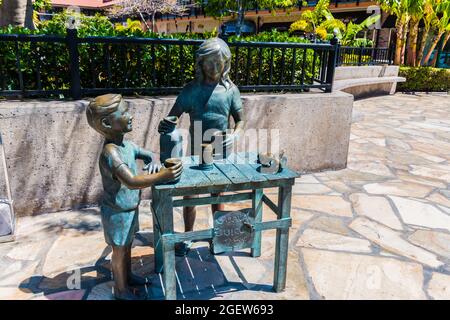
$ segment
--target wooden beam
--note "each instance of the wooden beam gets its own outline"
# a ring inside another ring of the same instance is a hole
[[[217,204],[231,202],[244,201],[252,199],[252,192],[247,192],[245,193],[240,193],[228,195],[212,196],[197,198],[181,199],[173,201],[173,207],[180,207],[193,206],[211,204]]]
[[[204,240],[212,238],[214,233],[213,229],[205,229],[207,230],[194,231],[181,233],[169,234],[164,234],[162,235],[163,243],[171,244],[173,245],[178,242],[189,241],[195,241]]]
[[[274,203],[265,195],[263,195],[263,201],[274,213],[278,215],[279,211],[278,206]]]

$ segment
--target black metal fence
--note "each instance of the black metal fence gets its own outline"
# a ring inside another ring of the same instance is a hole
[[[159,94],[178,93],[186,83],[194,78],[195,52],[203,40],[187,40],[122,37],[78,37],[76,30],[67,30],[67,36],[31,35],[0,35],[0,96],[16,96],[27,97],[31,96],[50,97],[60,96],[78,99],[83,96],[88,96],[112,92],[126,94]],[[338,45],[328,44],[247,42],[229,42],[233,57],[231,78],[242,91],[279,91],[290,90],[301,91],[317,89],[327,92],[331,92],[337,56]]]
[[[345,47],[341,46],[338,51],[337,66],[342,66],[346,65],[348,66],[377,65],[386,64],[390,65],[393,64],[393,51],[389,48],[382,48],[360,47]]]

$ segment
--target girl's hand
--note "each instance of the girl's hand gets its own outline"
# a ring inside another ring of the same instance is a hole
[[[158,126],[158,132],[161,133],[166,133],[170,132],[169,127],[169,125],[163,120],[161,120]]]
[[[146,171],[150,174],[158,173],[161,169],[162,167],[161,163],[157,162],[153,162],[144,166],[143,169],[144,170]]]

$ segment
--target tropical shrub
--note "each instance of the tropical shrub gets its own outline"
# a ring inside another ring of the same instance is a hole
[[[130,44],[95,44],[83,42],[79,44],[81,84],[83,88],[130,88],[175,87],[182,86],[194,77],[194,63],[196,46],[178,46]],[[46,90],[69,89],[69,54],[65,43],[43,42],[19,42],[17,46],[15,42],[4,42],[0,49],[0,89],[5,90],[20,90],[20,78],[17,72],[16,52],[20,53],[20,69],[25,90],[41,89]],[[294,83],[312,83],[313,73],[312,67],[314,56],[316,61],[314,73],[317,78],[320,64],[320,56],[315,56],[311,48],[304,53],[298,49],[294,60],[293,49],[274,49],[266,48],[261,51],[261,65],[257,49],[236,51],[236,47],[231,46],[233,55],[232,71],[232,79],[240,85],[248,83],[271,84],[275,85],[294,78]],[[180,39],[204,39],[216,36],[215,32],[199,34],[182,34],[160,35],[141,29],[140,23],[129,20],[126,26],[113,24],[103,16],[88,17],[81,15],[78,31],[79,37],[98,36],[111,36]],[[0,29],[0,33],[15,34],[45,34],[65,36],[67,15],[63,13],[57,15],[51,20],[41,23],[37,29],[32,31],[24,28],[8,28]],[[309,42],[298,37],[290,37],[288,33],[272,31],[238,39],[240,41],[285,42]],[[232,37],[228,41],[232,42],[238,40]],[[306,75],[301,76],[303,69]],[[273,53],[273,64],[271,58]]]
[[[403,83],[398,83],[398,90],[405,92],[450,92],[450,69],[444,69],[428,67],[400,67],[399,76],[404,77],[408,80]]]
[[[380,14],[366,18],[363,22],[356,24],[350,21],[347,25],[342,21],[335,18],[329,8],[330,0],[319,0],[313,10],[307,10],[302,13],[300,19],[291,24],[289,31],[292,33],[299,31],[316,34],[317,38],[323,40],[332,38],[335,32],[342,45],[347,46],[361,46],[359,45],[370,46],[374,44],[363,38],[363,39],[356,38],[358,33],[365,30],[378,21],[381,17]]]
[[[174,46],[167,47],[160,45],[150,46],[131,44],[84,44],[79,44],[81,84],[85,88],[150,87],[165,85],[175,86],[182,85],[183,76],[187,79],[194,77],[193,66],[195,48]],[[69,56],[66,43],[50,42],[19,42],[16,47],[16,42],[2,42],[0,52],[0,90],[20,90],[20,79],[17,69],[17,62],[16,53],[20,53],[20,70],[24,88],[28,90],[42,89],[49,90],[69,89]],[[78,29],[78,37],[99,36],[112,36],[181,39],[202,39],[216,36],[214,32],[199,34],[183,34],[161,35],[142,30],[139,22],[129,20],[126,26],[112,24],[106,17],[99,15],[92,17],[79,15],[80,23]],[[41,34],[61,36],[66,36],[66,23],[68,15],[64,12],[54,16],[53,19],[43,22],[34,30],[18,27],[12,27],[0,28],[0,34]],[[182,78],[179,73],[183,68],[184,72]],[[155,63],[153,68],[153,58]]]
[[[238,56],[236,53],[236,48],[231,46],[234,59],[232,63],[232,80],[241,85],[249,83],[259,83],[263,85],[274,85],[289,82],[293,79],[295,84],[299,84],[302,81],[306,84],[313,84],[313,60],[316,59],[314,66],[314,76],[318,79],[318,74],[321,63],[320,56],[314,56],[314,51],[308,48],[304,54],[303,49],[296,49],[294,61],[294,50],[290,48],[284,50],[280,48],[267,48],[261,49],[261,64],[259,59],[260,56],[259,49],[254,49],[240,48]],[[258,34],[238,38],[236,37],[230,37],[228,41],[232,43],[233,41],[246,42],[277,42],[300,43],[310,43],[308,40],[292,36],[285,32],[279,32],[274,30],[269,32],[263,32]],[[304,78],[302,79],[303,72],[304,70]],[[259,70],[259,65],[261,65],[261,70]],[[236,61],[236,55],[239,57]]]

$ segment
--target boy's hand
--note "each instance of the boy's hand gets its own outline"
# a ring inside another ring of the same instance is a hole
[[[161,169],[158,174],[159,174],[159,179],[161,183],[164,183],[173,181],[179,179],[181,175],[183,170],[183,169],[181,161],[180,163],[172,167],[168,168],[161,168]]]

